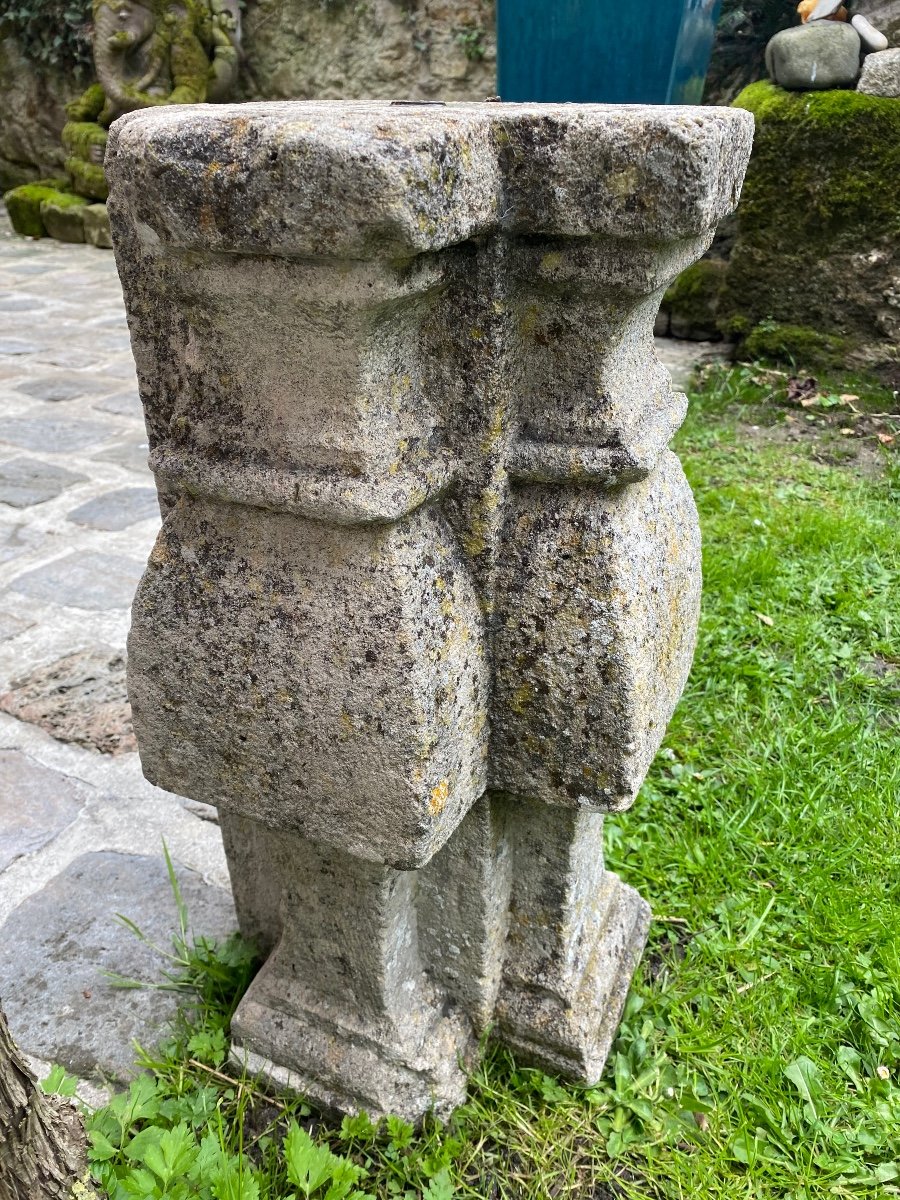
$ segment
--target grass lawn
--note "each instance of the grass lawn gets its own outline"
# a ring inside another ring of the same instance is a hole
[[[705,539],[705,603],[700,643],[690,684],[634,811],[608,822],[608,862],[649,899],[657,916],[606,1077],[593,1090],[572,1089],[493,1050],[471,1083],[469,1101],[448,1127],[427,1126],[420,1135],[396,1120],[375,1131],[365,1118],[324,1125],[297,1102],[272,1101],[216,1075],[225,1047],[223,1026],[244,968],[238,956],[192,967],[206,995],[202,1013],[156,1056],[156,1073],[93,1118],[96,1165],[117,1196],[213,1197],[219,1200],[354,1197],[493,1198],[608,1197],[801,1200],[900,1195],[900,459],[887,426],[853,413],[853,407],[897,406],[896,397],[830,395],[788,406],[783,377],[755,369],[711,370],[678,443],[700,507]]]

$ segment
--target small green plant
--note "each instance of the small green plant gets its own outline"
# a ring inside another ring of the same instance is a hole
[[[195,940],[177,891],[178,929],[162,983],[180,990],[186,1003],[160,1048],[140,1054],[146,1075],[89,1119],[94,1173],[114,1200],[319,1200],[376,1197],[380,1200],[609,1200],[883,1200],[900,1195],[900,901],[897,888],[900,700],[900,544],[897,539],[898,447],[883,443],[868,474],[830,460],[819,435],[795,443],[750,436],[751,422],[772,408],[806,421],[805,409],[787,407],[788,374],[751,364],[705,371],[678,446],[697,498],[705,540],[705,601],[694,673],[634,812],[606,821],[608,864],[646,894],[655,914],[650,941],[603,1077],[593,1088],[573,1087],[492,1045],[471,1077],[467,1102],[446,1124],[429,1117],[418,1130],[396,1117],[376,1122],[364,1114],[324,1120],[297,1096],[267,1094],[254,1079],[227,1074],[229,1019],[253,971],[247,947]],[[826,402],[818,422],[843,411],[828,398],[852,393],[867,413],[898,412],[896,399],[861,381],[829,379],[815,387]]]
[[[24,56],[38,69],[55,69],[74,76],[77,81],[87,78],[93,71],[92,49],[90,40],[91,6],[90,0],[10,0],[0,17],[0,33],[14,36]]]
[[[485,56],[486,50],[484,29],[478,26],[467,26],[456,31],[454,36],[456,43],[460,45],[466,58],[471,62],[480,62]]]

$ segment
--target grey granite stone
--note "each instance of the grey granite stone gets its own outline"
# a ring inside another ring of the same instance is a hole
[[[343,1111],[447,1112],[465,1096],[464,1066],[490,1025],[525,1058],[586,1082],[600,1075],[648,925],[647,905],[602,865],[601,815],[632,804],[685,681],[694,648],[700,585],[697,515],[678,460],[666,449],[686,410],[654,352],[653,324],[665,287],[710,245],[716,222],[735,206],[750,148],[752,118],[740,110],[505,104],[425,106],[312,103],[143,111],[113,125],[106,159],[115,250],[128,310],[155,476],[167,516],[134,601],[128,686],[144,771],[154,784],[218,807],[241,926],[269,955],[233,1019],[233,1059]]]
[[[52,499],[60,494],[67,488],[85,480],[84,476],[55,465],[23,457],[0,463],[0,502],[18,508],[25,508]]]
[[[19,751],[2,749],[0,753],[0,871],[5,870],[16,858],[33,853],[49,842],[76,819],[93,791],[88,786],[56,771],[43,767]],[[7,954],[8,948],[0,936],[0,945]],[[1,988],[0,995],[7,999]]]
[[[68,520],[94,529],[111,530],[121,530],[141,521],[159,517],[159,508],[155,490],[147,487],[130,487],[104,493],[74,510],[69,515]]]
[[[858,32],[847,23],[827,20],[818,20],[780,31],[773,36],[766,49],[766,67],[771,78],[780,86],[789,90],[822,90],[838,88],[853,88],[859,76],[862,45]]]
[[[141,576],[142,568],[136,561],[123,555],[92,552],[75,552],[17,577],[10,585],[11,589],[39,600],[83,609],[100,611],[127,608],[131,603],[135,588]]]
[[[36,894],[23,901],[0,930],[0,993],[13,1035],[24,1051],[63,1065],[80,1076],[124,1080],[135,1074],[135,1039],[150,1048],[165,1034],[166,1022],[173,1018],[179,996],[156,988],[124,989],[113,987],[107,972],[153,984],[160,981],[167,964],[116,919],[119,912],[136,922],[149,939],[166,948],[177,928],[177,915],[162,856],[132,856],[109,852],[83,854]],[[231,899],[225,890],[207,885],[197,873],[180,867],[178,875],[195,935],[225,937],[235,928]]]
[[[62,417],[26,416],[0,418],[0,441],[21,448],[52,453],[62,453],[83,449],[109,439],[108,428],[100,422]]]
[[[869,54],[864,58],[861,76],[857,87],[858,91],[871,95],[889,98],[900,98],[900,48],[892,48]]]

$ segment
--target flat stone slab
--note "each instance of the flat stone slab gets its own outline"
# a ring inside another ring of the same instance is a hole
[[[42,666],[13,682],[9,691],[0,697],[0,709],[25,722],[37,725],[58,740],[77,744],[93,750],[114,755],[135,751],[137,747],[132,727],[131,710],[127,697],[124,655],[108,650],[88,650],[69,655],[47,666]]]
[[[0,420],[0,440],[14,446],[30,450],[57,453],[83,449],[109,439],[109,429],[99,422],[66,418],[39,417],[12,417]]]
[[[124,529],[138,522],[152,518],[159,519],[159,507],[155,488],[133,487],[120,489],[106,493],[82,505],[69,514],[68,520],[94,529],[116,531]]]
[[[92,408],[122,416],[134,417],[143,420],[143,411],[139,395],[137,390],[119,392],[93,403]]]
[[[89,786],[61,773],[39,765],[26,755],[16,750],[0,750],[0,871],[4,870],[16,859],[35,852],[51,841],[77,818],[92,792]],[[0,937],[1,954],[7,953],[7,946]],[[0,997],[6,999],[0,987]]]
[[[69,401],[85,394],[90,386],[90,380],[84,376],[72,376],[64,374],[56,374],[27,380],[17,385],[18,391],[33,398],[55,402]]]
[[[132,471],[136,471],[149,476],[151,474],[148,466],[149,444],[145,441],[119,443],[91,457],[98,461],[108,461]]]
[[[168,949],[177,926],[177,914],[163,858],[102,851],[82,855],[40,891],[23,902],[0,929],[0,994],[13,1036],[25,1052],[62,1065],[80,1076],[125,1080],[135,1074],[133,1041],[152,1047],[164,1035],[166,1022],[174,1017],[179,996],[157,988],[125,989],[113,987],[104,972],[152,983],[160,981],[167,964],[115,918],[118,912],[134,921],[150,941]],[[232,899],[226,890],[206,884],[198,873],[178,866],[177,873],[195,935],[223,938],[236,928]]]
[[[0,502],[19,508],[24,508],[47,501],[59,495],[67,488],[84,481],[86,477],[55,465],[24,457],[18,457],[0,465]]]
[[[90,552],[74,553],[20,576],[9,585],[11,589],[36,599],[88,610],[104,611],[129,607],[143,571],[143,564],[125,556]]]

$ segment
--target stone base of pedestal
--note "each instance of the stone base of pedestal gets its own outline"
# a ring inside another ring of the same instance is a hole
[[[497,1006],[495,1036],[512,1050],[520,1060],[590,1085],[600,1079],[619,1023],[633,975],[645,946],[651,915],[650,907],[638,892],[607,871],[592,906],[596,917],[586,926],[589,933],[569,953],[530,980],[505,976]]]
[[[410,996],[410,1016],[404,1027],[387,1022],[335,1021],[329,1014],[310,1010],[287,1012],[258,1003],[248,996],[241,1004],[232,1023],[231,1066],[274,1087],[298,1093],[321,1108],[341,1113],[367,1112],[374,1120],[391,1113],[417,1123],[428,1110],[445,1118],[466,1099],[466,1068],[474,1064],[477,1045],[466,1019],[459,1015],[440,1016],[436,1010],[415,1013],[415,999]]]

